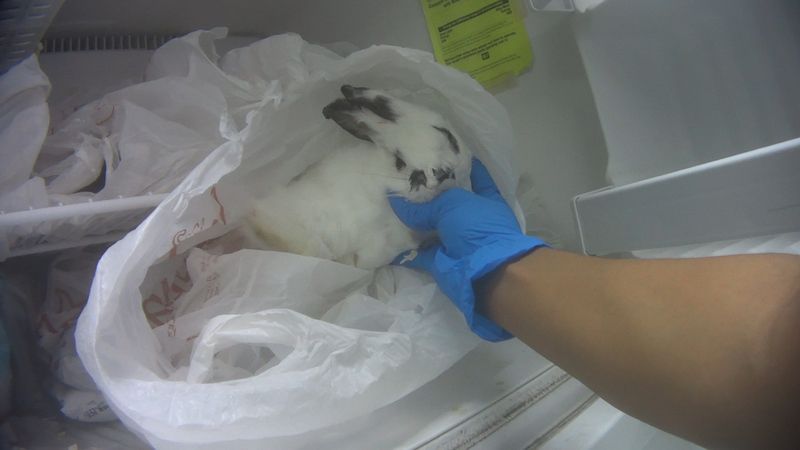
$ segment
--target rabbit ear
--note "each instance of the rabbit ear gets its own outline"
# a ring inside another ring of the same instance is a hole
[[[355,87],[348,85],[343,85],[340,90],[347,101],[359,107],[367,109],[382,119],[393,122],[397,119],[397,115],[395,111],[392,107],[391,102],[389,98],[365,87]]]
[[[352,103],[345,99],[338,99],[323,108],[323,116],[327,119],[332,119],[341,127],[357,138],[367,141],[374,142],[370,136],[375,132],[368,124],[361,107]]]
[[[341,92],[344,97],[336,100],[326,106],[323,110],[324,117],[333,120],[340,126],[354,136],[360,139],[373,142],[376,135],[376,129],[389,122],[396,122],[397,114],[393,107],[391,100],[377,91],[362,87],[355,87],[348,85],[341,86]]]

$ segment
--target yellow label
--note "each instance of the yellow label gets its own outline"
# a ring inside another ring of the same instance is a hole
[[[529,39],[526,32],[517,0],[421,0],[436,59],[440,63],[451,66],[468,73],[485,86],[490,86],[510,76],[517,75],[531,65],[533,57]]]

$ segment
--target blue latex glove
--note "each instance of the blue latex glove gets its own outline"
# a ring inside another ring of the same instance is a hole
[[[477,335],[489,341],[500,341],[513,337],[510,333],[477,312],[474,284],[483,277],[503,265],[519,258],[537,248],[547,244],[540,239],[524,235],[521,230],[514,214],[503,198],[487,170],[477,159],[473,159],[471,178],[473,192],[457,188],[445,191],[428,203],[411,203],[399,197],[390,197],[389,201],[397,216],[410,228],[421,231],[437,230],[440,242],[429,248],[409,251],[395,259],[396,264],[426,271],[432,274],[441,289],[463,313],[469,326]]]

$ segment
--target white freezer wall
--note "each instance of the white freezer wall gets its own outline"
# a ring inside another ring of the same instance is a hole
[[[609,179],[616,185],[622,185],[800,137],[800,1],[791,0],[609,0],[589,14],[574,16],[574,30],[591,82],[609,152]]]
[[[568,249],[579,250],[580,245],[571,209],[571,199],[575,195],[605,186],[606,150],[591,91],[571,27],[570,15],[529,12],[525,21],[534,51],[534,67],[495,93],[509,113],[516,138],[515,164],[519,172],[534,183],[535,196],[525,196],[528,202],[537,205],[522,205],[538,213],[529,217],[529,229],[545,229],[551,231],[545,237]],[[227,26],[232,34],[262,36],[294,31],[314,43],[350,42],[360,48],[376,44],[388,44],[433,51],[419,0],[366,0],[308,1],[276,0],[255,1],[239,0],[220,2],[213,0],[186,1],[166,0],[146,0],[131,2],[100,0],[71,0],[65,3],[50,28],[48,37],[84,33],[150,33],[176,34],[216,26]]]

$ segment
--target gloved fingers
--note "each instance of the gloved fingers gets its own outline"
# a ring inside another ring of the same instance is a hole
[[[424,271],[431,273],[434,268],[434,263],[435,255],[441,247],[440,243],[433,246],[423,249],[410,250],[401,254],[392,261],[392,264]]]
[[[500,193],[487,168],[477,158],[473,158],[473,162],[471,172],[471,176],[472,190],[479,195],[490,199],[504,201]]]
[[[435,230],[438,218],[438,207],[435,201],[420,203],[411,202],[399,196],[389,194],[389,202],[396,215],[407,226],[412,229],[419,231],[426,231]]]

